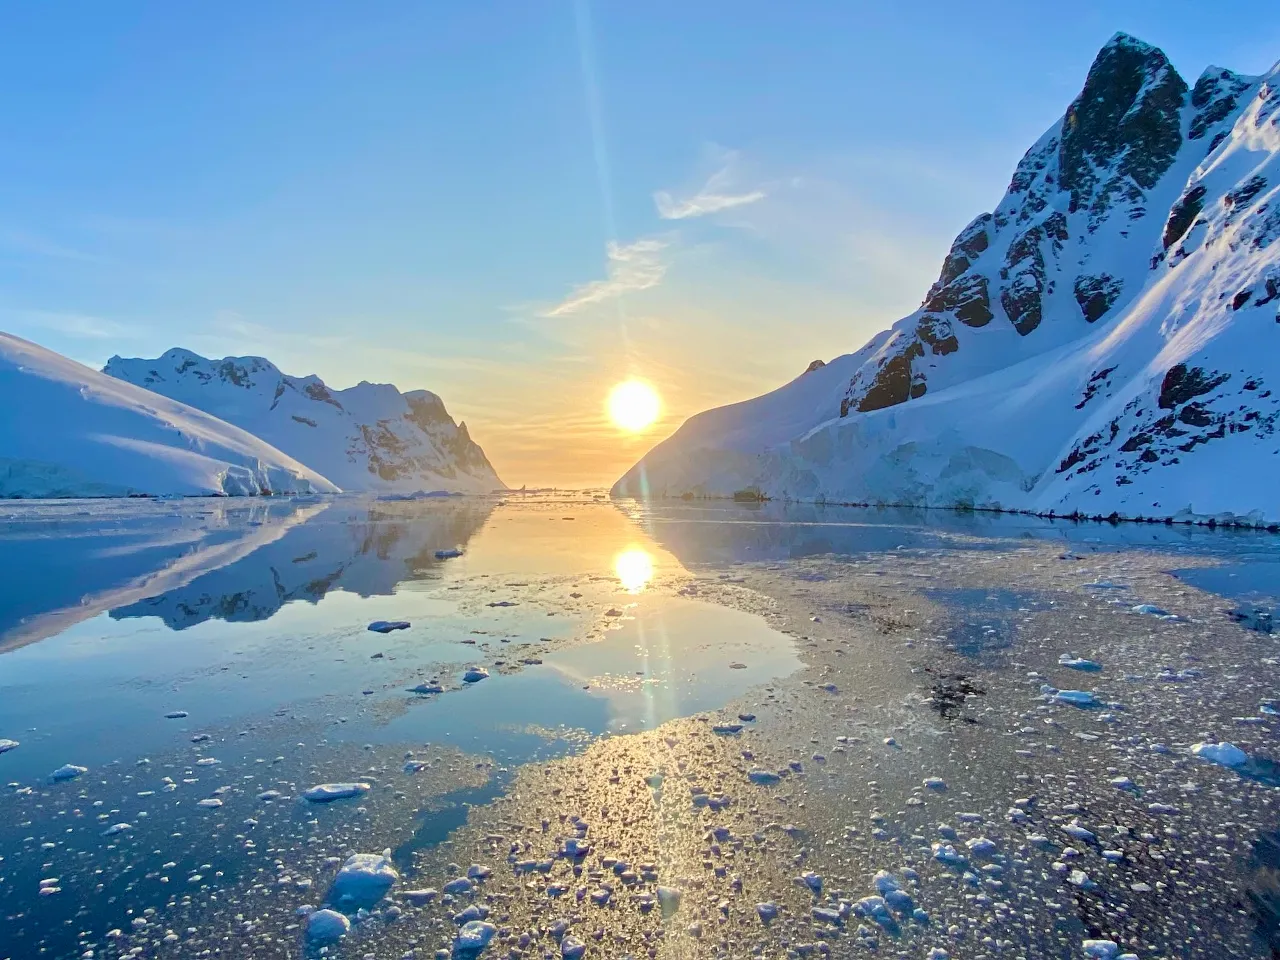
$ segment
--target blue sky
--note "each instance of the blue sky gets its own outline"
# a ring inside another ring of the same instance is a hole
[[[470,426],[508,483],[607,483],[693,411],[770,390],[813,360],[848,352],[919,303],[956,231],[997,202],[1019,157],[1076,95],[1096,50],[1119,28],[1163,47],[1190,83],[1207,63],[1260,73],[1280,57],[1280,19],[1269,2],[955,3],[594,2],[513,0],[500,3],[77,3],[9,5],[0,17],[0,279],[0,327],[97,366],[112,354],[153,355],[178,344],[209,354],[264,354],[290,373],[317,373],[339,387],[365,379],[436,390]],[[630,374],[649,378],[663,394],[666,414],[649,436],[620,438],[602,417],[607,386]]]

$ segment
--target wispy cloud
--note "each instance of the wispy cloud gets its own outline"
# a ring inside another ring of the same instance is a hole
[[[724,152],[723,164],[692,196],[678,197],[667,191],[654,192],[654,200],[659,214],[663,219],[674,220],[694,218],[758,202],[768,196],[763,189],[744,190],[735,186],[738,155],[735,151]]]
[[[600,303],[628,293],[653,288],[661,282],[668,268],[661,255],[667,246],[666,241],[653,238],[645,238],[625,245],[610,240],[607,245],[606,278],[581,285],[563,301],[544,312],[543,316],[556,317],[571,314],[591,305]]]
[[[66,336],[93,340],[110,339],[128,339],[138,337],[141,332],[138,327],[95,315],[73,312],[34,310],[18,310],[3,312],[10,322],[25,327],[58,333]]]

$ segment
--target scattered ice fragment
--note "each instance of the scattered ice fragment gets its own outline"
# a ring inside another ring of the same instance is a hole
[[[1076,690],[1059,690],[1051,696],[1057,702],[1080,707],[1092,707],[1100,704],[1092,692]]]
[[[1072,885],[1084,890],[1091,890],[1096,889],[1097,885],[1083,870],[1077,869],[1073,869],[1068,873],[1067,882]]]
[[[1073,820],[1061,828],[1063,832],[1067,834],[1077,841],[1088,843],[1096,843],[1096,838],[1095,834],[1079,824],[1077,820]]]
[[[1082,946],[1085,956],[1094,960],[1112,960],[1117,956],[1119,948],[1115,942],[1110,940],[1087,939],[1082,942]]]
[[[399,878],[387,850],[382,854],[354,854],[348,858],[333,881],[328,898],[332,903],[366,908],[374,905],[386,895]]]
[[[303,795],[306,800],[317,803],[327,803],[337,800],[357,797],[369,792],[370,786],[366,783],[329,783],[314,786],[305,791]]]
[[[308,917],[306,927],[308,939],[319,943],[332,942],[339,940],[349,932],[351,927],[350,921],[343,913],[330,909],[323,909],[312,912]]]
[[[472,667],[467,669],[463,676],[463,681],[467,683],[475,683],[487,678],[490,676],[488,670],[482,667]]]
[[[367,630],[384,634],[399,630],[404,630],[410,628],[410,623],[406,621],[390,621],[378,620],[369,624]]]
[[[197,806],[204,808],[213,809],[221,807],[224,802],[220,799],[215,797],[202,799],[197,802]]]
[[[946,789],[946,782],[942,778],[936,777],[929,777],[924,779],[923,784],[926,787],[930,789],[941,791]]]
[[[586,951],[586,944],[572,936],[565,936],[561,941],[561,955],[564,960],[581,960]]]
[[[422,695],[439,694],[443,692],[443,688],[439,683],[433,682],[423,682],[409,689],[409,692]]]
[[[743,728],[743,723],[720,723],[712,726],[712,731],[717,734],[728,735],[739,734]]]
[[[221,762],[218,759],[210,757],[200,758],[196,763],[197,766],[210,766],[217,765]]]
[[[839,910],[826,907],[815,906],[811,908],[811,915],[814,920],[831,924],[837,926],[842,925],[844,919]]]
[[[781,778],[777,773],[760,768],[756,768],[749,771],[748,776],[749,780],[754,784],[761,785],[770,785],[778,783]]]
[[[1063,654],[1058,658],[1059,665],[1068,668],[1086,672],[1097,672],[1103,669],[1102,664],[1093,660]]]
[[[281,792],[273,789],[269,789],[258,794],[258,800],[266,802],[271,802],[281,798],[282,796]]]
[[[948,843],[944,843],[934,842],[931,847],[934,858],[940,862],[950,866],[961,866],[967,863],[966,858],[958,852],[954,846]]]
[[[1238,768],[1248,763],[1248,756],[1236,746],[1228,742],[1213,743],[1207,742],[1195,743],[1191,748],[1191,753],[1201,759],[1219,764],[1231,768]]]
[[[807,886],[814,894],[820,894],[823,886],[823,880],[821,876],[812,871],[808,871],[797,878],[797,882]]]
[[[465,877],[460,877],[449,881],[444,885],[443,889],[446,894],[454,895],[471,892],[474,887],[473,881]]]
[[[1110,785],[1117,789],[1132,792],[1137,792],[1137,786],[1131,778],[1124,776],[1119,776],[1114,778],[1110,781]]]
[[[423,888],[414,890],[402,891],[399,895],[415,906],[422,906],[436,898],[438,891],[433,888]]]
[[[183,719],[188,717],[189,713],[184,710],[176,710],[165,714],[165,719]]]
[[[779,908],[774,902],[764,902],[756,905],[756,912],[762,922],[767,925],[778,916]]]
[[[111,825],[103,832],[103,836],[113,836],[122,833],[128,832],[133,830],[132,825],[126,822],[122,822]]]
[[[1157,814],[1176,814],[1180,812],[1178,808],[1165,803],[1153,802],[1148,805],[1149,812]]]
[[[977,837],[969,840],[966,843],[967,848],[974,854],[978,856],[989,856],[995,853],[997,849],[997,845],[991,840],[985,837]]]
[[[54,781],[63,781],[77,778],[87,772],[86,767],[69,764],[65,764],[52,773],[50,779]]]
[[[492,871],[489,867],[477,864],[473,864],[467,869],[467,878],[474,880],[482,881],[491,876]]]
[[[0,738],[0,755],[15,749],[20,745],[18,741],[8,739]]]
[[[463,551],[455,547],[450,549],[444,549],[435,551],[434,555],[437,560],[454,559],[463,555]]]

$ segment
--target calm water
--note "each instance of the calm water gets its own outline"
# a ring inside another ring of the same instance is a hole
[[[600,736],[624,734],[719,707],[802,667],[791,638],[771,629],[761,616],[698,600],[694,578],[733,583],[734,563],[779,562],[821,555],[891,559],[901,550],[992,551],[1050,539],[1075,554],[1148,546],[1169,554],[1171,571],[1182,555],[1230,560],[1226,567],[1178,570],[1183,580],[1259,610],[1273,606],[1280,591],[1280,538],[1183,529],[1050,523],[1027,518],[776,505],[676,504],[641,509],[585,499],[456,500],[409,503],[340,498],[326,501],[12,504],[0,510],[0,736],[20,743],[0,757],[0,897],[7,922],[0,930],[0,957],[75,955],[169,882],[168,872],[194,875],[201,891],[232,882],[254,847],[194,839],[190,819],[199,800],[259,792],[281,783],[289,795],[323,779],[352,780],[397,768],[407,754],[433,757],[453,772],[408,798],[399,814],[416,818],[415,832],[395,858],[443,839],[466,818],[466,806],[500,796],[515,765],[574,752]],[[967,656],[1002,650],[1017,640],[1010,617],[1041,602],[1013,591],[938,591],[932,598],[964,614],[951,641]],[[131,837],[184,837],[165,870],[125,861],[104,828],[127,821]],[[48,841],[67,805],[100,809],[67,840]],[[38,794],[54,820],[14,822],[4,811]],[[114,891],[99,881],[103,861],[113,858],[116,870],[143,875]],[[88,769],[76,780],[52,785],[49,775],[65,763]],[[366,629],[373,620],[407,620],[410,628],[382,635]],[[294,812],[281,821],[280,841],[309,814]],[[40,881],[57,878],[59,894],[38,897]],[[487,679],[463,681],[472,667],[484,667]],[[412,693],[419,684],[439,685],[440,693]],[[439,560],[435,552],[455,549],[463,555]]]

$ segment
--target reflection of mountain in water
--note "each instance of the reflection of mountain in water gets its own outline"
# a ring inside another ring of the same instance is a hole
[[[12,505],[0,528],[0,652],[41,640],[111,608],[180,587],[206,571],[232,563],[283,535],[292,527],[325,510],[325,504],[314,500],[255,500],[40,502]]]
[[[160,617],[172,629],[179,630],[212,619],[240,622],[265,621],[290,601],[318,602],[331,590],[339,589],[362,596],[389,595],[404,580],[430,579],[440,575],[443,562],[434,558],[435,551],[465,545],[486,521],[494,506],[490,501],[452,500],[428,502],[336,502],[321,514],[289,530],[283,536],[235,562],[209,572],[178,588],[111,610],[111,618]]]
[[[1072,550],[1081,551],[1116,546],[1168,549],[1192,545],[1197,552],[1230,555],[1245,542],[1257,546],[1271,543],[1267,535],[1138,524],[1079,523],[1003,513],[891,507],[867,508],[784,502],[744,503],[725,501],[660,501],[647,504],[637,518],[647,533],[685,564],[796,559],[824,555],[862,555],[900,550],[954,548],[977,550],[1008,548],[1010,540],[1059,540]]]

